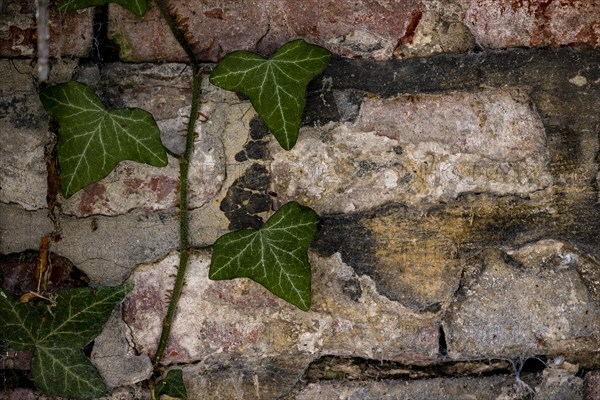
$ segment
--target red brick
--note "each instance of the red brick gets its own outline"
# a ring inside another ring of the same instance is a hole
[[[463,21],[470,29],[479,43],[484,47],[501,48],[516,46],[534,47],[539,46],[557,46],[579,44],[584,44],[596,47],[600,46],[600,2],[596,0],[468,0],[463,17]]]
[[[36,10],[34,0],[8,0],[0,4],[2,15],[0,21],[0,57],[35,57],[37,45],[36,40],[36,22],[35,18]],[[56,1],[50,1],[49,26],[50,33],[49,46],[49,53],[50,57],[69,56],[82,57],[88,54],[91,44],[93,34],[92,23],[92,9],[59,14],[56,10]]]
[[[308,0],[300,2],[296,0],[248,0],[244,1],[224,0],[209,0],[201,2],[189,1],[169,1],[174,16],[184,28],[198,59],[209,61],[219,61],[226,53],[236,50],[257,51],[264,54],[270,53],[289,40],[300,38],[327,48],[342,56],[382,59],[390,59],[395,48],[409,32],[411,22],[420,11],[420,0]],[[146,61],[185,61],[185,56],[169,32],[156,7],[152,6],[143,19],[138,19],[118,6],[111,6],[111,36],[120,43],[123,58],[127,60]]]

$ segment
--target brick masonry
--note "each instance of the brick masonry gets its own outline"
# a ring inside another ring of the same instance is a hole
[[[600,328],[600,216],[599,203],[600,5],[597,1],[377,0],[345,1],[167,1],[207,74],[223,55],[238,48],[268,55],[284,42],[299,37],[330,49],[335,57],[325,73],[310,84],[298,145],[288,153],[280,149],[246,98],[214,87],[204,78],[190,178],[190,236],[194,247],[183,297],[164,362],[182,367],[189,398],[392,398],[598,399]],[[173,156],[162,170],[124,161],[106,178],[67,199],[58,198],[58,220],[47,215],[52,183],[46,176],[54,130],[38,100],[35,73],[35,34],[34,1],[0,1],[0,70],[6,71],[0,90],[0,256],[3,266],[31,258],[43,235],[60,226],[62,239],[50,247],[58,257],[73,264],[92,285],[113,285],[128,281],[136,286],[96,340],[91,356],[112,391],[110,399],[131,399],[149,396],[142,382],[148,378],[177,263],[178,164]],[[182,152],[191,95],[191,70],[153,2],[144,18],[137,18],[117,5],[64,14],[51,13],[51,84],[75,79],[91,86],[109,108],[142,107],[155,115],[164,145],[175,155]],[[247,279],[213,282],[206,278],[212,243],[226,231],[260,226],[277,207],[292,199],[314,208],[324,220],[321,232],[309,251],[313,274],[313,302],[310,312],[301,312]],[[30,389],[3,389],[0,399],[45,398]],[[1,368],[23,368],[23,357],[8,355],[0,361]]]

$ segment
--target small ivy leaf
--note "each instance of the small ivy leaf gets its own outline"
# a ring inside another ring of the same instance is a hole
[[[311,298],[311,274],[307,251],[310,243],[318,232],[320,219],[312,209],[300,205],[296,202],[289,202],[280,208],[259,230],[250,229],[229,233],[222,236],[215,242],[209,272],[209,279],[222,280],[247,277],[262,285],[277,296],[305,311],[310,310]]]
[[[168,395],[169,397],[178,398],[182,400],[187,400],[187,394],[184,383],[183,378],[183,372],[179,368],[174,370],[169,370],[165,378],[161,379],[156,385],[154,390],[155,398],[159,398],[162,395]]]
[[[138,108],[121,109],[114,111],[105,110],[100,100],[88,86],[76,82],[69,82],[51,87],[41,92],[40,97],[45,109],[61,125],[57,150],[60,169],[61,191],[67,198],[86,186],[107,176],[121,160],[131,160],[159,167],[166,166],[168,161],[166,152],[161,142],[159,129],[151,114]]]
[[[34,357],[32,363],[32,375],[37,386],[47,394],[57,396],[81,399],[96,398],[106,393],[106,388],[97,370],[83,353],[82,348],[100,333],[115,306],[132,288],[132,284],[117,287],[85,288],[68,289],[57,293],[53,304],[45,305],[37,305],[30,303],[19,303],[17,298],[0,288],[0,318],[3,328],[0,332],[0,337],[7,348],[18,350],[34,348]]]
[[[58,7],[58,11],[62,12],[66,12],[109,3],[116,3],[127,9],[139,17],[143,16],[145,14],[147,7],[147,0],[59,0]]]
[[[226,55],[212,72],[210,78],[211,83],[224,89],[240,92],[247,96],[258,113],[284,149],[289,150],[293,147],[297,139],[306,99],[306,89],[310,80],[322,73],[331,60],[331,52],[319,46],[307,44],[304,40],[300,39],[288,43],[282,46],[271,59],[266,59],[257,54],[245,51],[236,51]]]
[[[98,371],[88,358],[83,354],[82,350],[67,346],[58,347],[39,345],[36,349],[32,362],[32,373],[35,385],[47,395],[81,399],[92,399],[100,397],[107,393],[106,387]]]

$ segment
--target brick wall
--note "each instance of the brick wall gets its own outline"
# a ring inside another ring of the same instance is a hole
[[[208,74],[225,53],[242,48],[267,55],[289,39],[301,38],[329,49],[336,55],[324,74],[310,84],[299,143],[289,152],[281,150],[247,100],[204,82],[190,174],[190,221],[193,252],[186,285],[164,363],[183,367],[189,398],[397,399],[600,399],[600,197],[598,192],[600,117],[600,2],[593,0],[568,1],[416,0],[258,0],[236,1],[170,1],[172,11]],[[79,268],[95,286],[133,282],[136,287],[96,341],[91,356],[112,391],[111,399],[144,398],[160,328],[177,263],[178,163],[172,156],[164,169],[124,161],[105,179],[60,202],[59,218],[48,216],[48,160],[54,133],[37,95],[34,1],[7,0],[0,2],[0,68],[4,76],[0,88],[0,256],[4,263],[39,247],[41,237],[59,226],[62,238],[50,249]],[[74,79],[92,86],[108,107],[140,107],[154,114],[166,148],[181,154],[191,99],[191,72],[184,56],[153,3],[142,19],[116,5],[63,14],[50,13],[51,84]],[[249,280],[209,282],[207,275],[212,243],[227,230],[259,226],[278,206],[292,199],[314,208],[323,218],[323,229],[309,251],[313,276],[312,311],[301,312]],[[0,399],[36,398],[28,388],[0,393]],[[8,353],[0,367],[10,366]]]

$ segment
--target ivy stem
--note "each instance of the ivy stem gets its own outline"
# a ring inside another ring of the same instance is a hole
[[[189,166],[193,151],[195,125],[200,101],[202,77],[202,72],[185,36],[170,13],[164,0],[155,0],[161,13],[173,34],[190,59],[193,73],[192,90],[192,101],[186,137],[186,144],[184,154],[179,160],[180,169],[179,186],[180,195],[179,204],[179,247],[180,259],[174,286],[166,315],[163,321],[161,335],[158,347],[153,360],[154,370],[158,369],[166,348],[179,301],[185,281],[185,277],[189,258],[188,187],[188,178]]]

